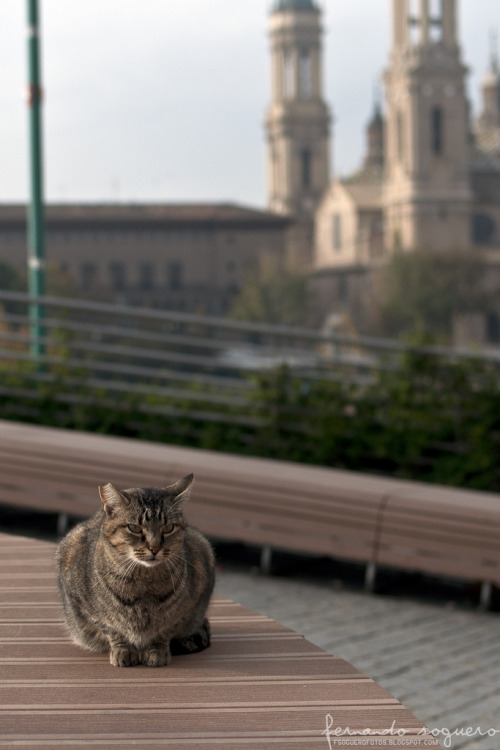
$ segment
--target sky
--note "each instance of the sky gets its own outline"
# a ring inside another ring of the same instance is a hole
[[[271,0],[39,0],[41,13],[45,195],[47,202],[236,202],[262,208],[266,203],[266,147],[263,123],[270,98],[270,73],[267,25]],[[375,88],[388,59],[390,38],[390,0],[322,0],[324,31],[324,96],[333,113],[332,166],[336,176],[346,175],[358,166],[364,153],[364,128],[372,112]],[[25,201],[28,196],[28,122],[24,95],[27,73],[25,0],[0,0],[0,203]],[[488,66],[491,29],[500,30],[500,0],[458,0],[460,36],[464,61],[470,69],[468,85],[474,112],[479,108],[479,83]]]

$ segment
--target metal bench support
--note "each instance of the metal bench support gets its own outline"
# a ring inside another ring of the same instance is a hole
[[[492,590],[492,586],[491,582],[484,581],[481,586],[480,599],[479,606],[481,610],[487,610],[491,607]]]
[[[377,571],[377,567],[375,563],[371,562],[367,564],[365,572],[365,583],[364,581],[365,590],[371,593],[374,591],[376,580]]]
[[[271,571],[272,561],[272,548],[269,546],[264,546],[261,550],[260,565],[260,569],[263,574],[269,575]]]
[[[57,535],[61,537],[65,534],[68,528],[69,518],[67,513],[59,513],[57,519]]]

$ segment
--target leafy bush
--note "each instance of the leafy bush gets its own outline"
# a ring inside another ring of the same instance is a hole
[[[285,367],[255,376],[255,388],[247,408],[216,405],[218,420],[213,419],[214,405],[185,400],[181,404],[172,397],[153,395],[129,394],[113,390],[113,383],[98,388],[87,385],[84,370],[75,379],[75,371],[62,366],[43,373],[28,365],[14,374],[6,369],[0,373],[0,417],[66,428],[119,435],[170,443],[302,462],[443,484],[500,491],[500,391],[498,374],[492,364],[471,360],[454,362],[409,349],[395,366],[380,369],[371,382],[357,382],[349,378],[337,381],[303,379]],[[195,384],[193,391],[199,399],[201,386]]]

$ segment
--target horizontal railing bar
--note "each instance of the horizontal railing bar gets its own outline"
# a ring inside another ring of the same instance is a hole
[[[195,420],[234,424],[251,427],[261,427],[267,424],[266,420],[262,418],[236,415],[217,412],[184,410],[173,407],[155,406],[144,404],[138,404],[133,406],[136,411],[155,415],[188,418]],[[84,398],[69,394],[54,394],[54,401],[63,403],[88,404],[110,408],[119,409],[123,402],[117,402],[111,399],[93,398]],[[5,388],[0,385],[0,395],[17,396],[23,398],[29,398],[40,399],[39,391],[27,389],[15,389]]]
[[[29,303],[35,303],[51,307],[117,315],[138,319],[198,324],[207,328],[263,334],[299,340],[345,344],[361,348],[392,352],[414,351],[418,353],[449,357],[455,359],[471,359],[500,362],[500,352],[492,351],[484,352],[435,346],[417,346],[404,342],[374,337],[362,336],[355,338],[333,333],[319,332],[304,328],[256,323],[241,322],[218,317],[204,316],[188,313],[154,310],[117,304],[51,297],[31,297],[25,293],[0,291],[0,299]]]
[[[240,406],[248,409],[249,402],[247,398],[232,395],[207,392],[199,392],[176,388],[168,388],[154,384],[141,385],[140,384],[101,379],[93,377],[89,378],[81,378],[71,375],[64,377],[64,383],[70,385],[84,385],[92,388],[154,396],[181,399],[185,401],[204,401],[231,406]],[[34,382],[57,383],[59,379],[56,373],[42,373],[34,374]]]
[[[216,376],[212,374],[193,373],[175,370],[166,371],[159,368],[148,367],[91,359],[83,359],[71,357],[55,357],[47,354],[40,358],[40,363],[64,366],[69,366],[104,372],[157,379],[177,380],[186,382],[207,383],[225,388],[229,387],[248,391],[255,390],[256,385],[247,378],[236,378],[224,375]],[[368,374],[363,376],[350,373],[346,376],[346,372],[338,373],[332,370],[331,366],[326,366],[322,368],[311,369],[304,367],[300,369],[300,376],[310,381],[319,381],[336,382],[347,379],[351,382],[361,384],[370,384],[374,379]],[[30,362],[32,358],[30,352],[11,349],[0,349],[0,358]],[[214,363],[210,359],[210,368],[225,369],[232,371],[239,369],[243,372],[246,368],[249,374],[262,374],[263,370],[228,365],[224,366],[219,362]],[[353,367],[352,361],[337,363],[348,367]],[[184,361],[180,357],[174,361],[178,363]],[[266,371],[272,373],[272,368]]]
[[[84,323],[53,318],[43,318],[43,327],[80,332],[88,332],[94,334],[116,336],[126,338],[146,340],[152,342],[171,343],[217,350],[225,350],[233,342],[229,340],[215,339],[177,334],[156,333],[145,329],[103,325],[94,323]],[[8,323],[30,325],[30,318],[26,315],[3,314],[2,319]]]
[[[99,326],[71,321],[54,319],[43,319],[44,328],[54,328],[63,332],[68,330],[119,336],[126,339],[134,338],[171,344],[177,344],[226,352],[230,353],[235,350],[244,355],[253,356],[272,356],[279,352],[280,356],[298,357],[298,353],[305,354],[313,353],[319,356],[314,350],[307,350],[290,347],[251,344],[247,342],[238,342],[219,339],[215,340],[198,337],[174,334],[157,334],[149,331],[111,326]],[[352,364],[357,366],[370,368],[375,364],[371,361],[364,361],[349,355],[334,354],[313,365],[307,367],[315,367],[328,366],[334,363]],[[0,331],[0,339],[29,342],[30,338],[29,333],[8,333]],[[7,322],[22,322],[28,324],[30,320],[28,316],[3,315],[3,319]],[[254,370],[256,366],[247,369],[242,365],[228,363],[227,367],[231,369],[237,368]],[[139,352],[147,352],[147,350],[140,348]],[[56,344],[70,343],[57,341]],[[49,343],[50,339],[44,339],[45,343]]]
[[[357,348],[394,353],[413,352],[458,360],[476,360],[500,364],[500,351],[475,351],[435,346],[417,346],[404,342],[373,337],[362,336],[355,338],[333,333],[328,333],[293,327],[233,321],[222,318],[167,311],[154,310],[107,303],[51,297],[31,297],[25,293],[0,291],[0,299],[40,304],[46,306],[125,316],[130,318],[156,320],[183,323],[194,323],[213,329],[263,334],[299,340],[304,340],[334,344],[345,344]]]
[[[182,354],[128,346],[120,344],[104,344],[97,342],[74,340],[59,341],[46,336],[40,336],[37,341],[47,346],[64,347],[73,352],[81,351],[86,352],[104,353],[124,357],[154,360],[165,363],[171,362],[202,366],[219,367],[227,369],[238,369],[234,367],[230,368],[221,364],[215,359],[198,355]],[[21,334],[17,340],[28,343],[30,339],[29,334]],[[7,338],[9,334],[4,335],[0,331],[0,338]]]
[[[216,403],[231,406],[240,406],[246,408],[249,406],[249,402],[246,398],[229,395],[223,395],[207,392],[199,392],[179,389],[160,387],[142,386],[139,384],[122,383],[114,381],[108,381],[96,378],[91,378],[86,381],[74,379],[75,384],[79,383],[88,385],[93,388],[104,388],[108,390],[115,391],[151,395],[163,397],[177,398],[187,401],[205,401],[209,403]],[[66,382],[72,382],[74,378],[69,378]]]
[[[218,328],[237,331],[246,331],[250,333],[266,333],[286,336],[294,338],[303,338],[317,340],[332,340],[330,335],[324,336],[308,329],[265,324],[241,322],[218,317],[171,311],[153,310],[149,308],[133,307],[118,304],[69,299],[46,296],[41,297],[31,296],[18,292],[0,292],[0,299],[30,303],[42,304],[49,307],[55,307],[132,317],[143,319],[160,320],[182,323],[192,323],[211,328]]]
[[[63,358],[46,355],[38,360],[42,364],[58,366],[69,366],[81,369],[108,372],[112,374],[119,373],[126,375],[151,378],[155,380],[161,379],[174,381],[193,382],[201,384],[207,384],[224,388],[233,388],[245,391],[255,390],[254,384],[247,380],[230,378],[222,376],[202,375],[172,371],[166,372],[160,369],[120,364],[96,360],[85,360],[69,358]],[[32,358],[30,353],[11,350],[0,350],[0,358],[25,362],[31,362]],[[33,372],[32,374],[37,377],[39,373]]]
[[[256,365],[248,366],[243,363],[233,362],[208,356],[203,357],[186,353],[181,354],[125,345],[117,343],[102,343],[90,340],[84,341],[73,339],[65,339],[61,340],[45,335],[38,338],[39,342],[48,346],[73,348],[79,350],[114,353],[120,356],[128,356],[137,358],[164,361],[186,362],[187,364],[206,365],[210,367],[219,367],[232,370],[238,369],[245,370],[250,369],[255,371]],[[278,355],[284,362],[287,357],[296,357],[300,354],[295,350],[266,347],[258,348],[245,347],[238,350],[242,355],[268,357]],[[31,340],[29,333],[15,333],[0,330],[0,340],[29,344]],[[298,367],[313,368],[330,365],[330,361],[320,362],[313,364],[298,365]],[[364,363],[355,358],[352,363],[362,367],[371,367],[373,363]],[[203,348],[204,344],[200,340],[196,340],[193,345]],[[351,363],[350,357],[344,356],[345,363]],[[228,351],[227,346],[216,348]],[[193,344],[190,340],[186,338],[186,343]],[[343,357],[339,357],[335,362],[340,362]],[[57,330],[64,332],[64,327]],[[309,353],[299,350],[303,354]],[[173,338],[171,343],[175,343]]]

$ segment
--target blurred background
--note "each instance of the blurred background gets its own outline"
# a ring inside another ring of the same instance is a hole
[[[360,473],[348,479],[356,491],[338,494],[341,523],[320,522],[333,553],[319,558],[316,548],[283,542],[283,517],[298,519],[296,541],[314,509],[289,477],[289,464],[264,462],[241,485],[254,491],[276,521],[248,522],[245,500],[220,514],[232,529],[218,540],[219,591],[259,608],[353,662],[391,690],[431,726],[459,727],[469,720],[493,728],[498,711],[497,625],[495,615],[474,609],[499,606],[498,493],[500,489],[500,12],[497,0],[168,0],[71,0],[2,0],[0,7],[0,418],[4,421],[1,528],[51,539],[66,527],[82,497],[93,510],[95,482],[87,467],[111,460],[100,444],[86,461],[95,433],[176,445],[303,463]],[[376,571],[380,526],[378,513],[369,520],[356,504],[375,477],[449,486],[433,504],[420,484],[403,484],[392,500],[397,515],[406,496],[402,520],[391,522],[383,492],[380,501],[398,562]],[[199,452],[187,458],[209,463],[223,490],[200,477],[200,498],[216,507],[231,485],[214,460]],[[378,541],[359,560],[343,539],[349,522],[357,535],[361,518]],[[299,494],[294,516],[274,506],[280,491]],[[40,430],[40,426],[82,430],[70,462],[70,434]],[[276,552],[260,538],[272,528],[283,547]],[[121,474],[151,469],[128,462],[121,457]],[[331,483],[324,479],[325,508],[335,507]],[[496,738],[459,746],[495,750]],[[383,597],[367,597],[359,589],[376,584]],[[39,27],[26,9],[41,11]],[[34,423],[31,435],[15,422]],[[163,453],[154,471],[164,471]],[[271,476],[279,490],[265,486]]]

